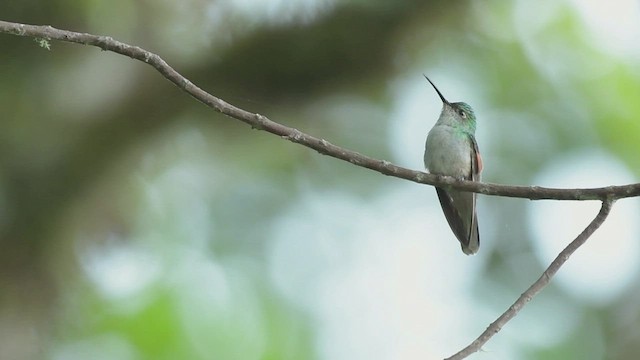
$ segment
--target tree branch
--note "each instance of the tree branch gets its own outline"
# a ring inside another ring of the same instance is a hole
[[[269,132],[292,142],[308,147],[318,152],[386,175],[404,179],[423,184],[472,192],[488,195],[530,199],[535,200],[547,199],[560,200],[602,200],[602,206],[598,214],[576,239],[571,242],[553,261],[538,280],[531,285],[525,292],[472,343],[448,359],[462,359],[477,351],[510,320],[537,294],[547,285],[555,274],[568,259],[593,233],[605,221],[615,200],[623,198],[640,196],[640,183],[626,185],[595,188],[569,189],[547,188],[535,186],[511,186],[458,180],[450,177],[434,175],[397,166],[385,160],[375,159],[332,144],[325,140],[317,138],[290,127],[275,122],[262,115],[249,112],[234,106],[202,90],[172,68],[159,56],[141,48],[123,43],[106,36],[100,36],[57,29],[50,26],[38,26],[0,21],[0,33],[4,33],[39,38],[47,40],[57,40],[94,46],[145,62],[153,67],[167,79],[202,103],[223,114],[249,124],[252,128]],[[48,46],[48,41],[41,41],[41,46]]]
[[[487,327],[487,329],[475,340],[469,345],[457,353],[444,360],[460,360],[480,350],[483,345],[494,335],[499,332],[506,323],[516,316],[519,311],[536,295],[545,287],[548,285],[552,278],[560,268],[579,247],[583,245],[592,234],[600,227],[607,217],[614,202],[614,199],[605,199],[602,203],[600,211],[585,229],[570,243],[560,253],[552,262],[539,278],[499,317]]]
[[[451,177],[434,175],[397,166],[385,160],[375,159],[335,145],[323,139],[317,138],[290,127],[275,122],[262,115],[249,112],[234,106],[202,90],[171,67],[159,56],[136,46],[129,45],[115,40],[110,37],[61,30],[48,26],[30,25],[0,21],[0,33],[62,41],[94,46],[145,62],[152,66],[167,79],[202,103],[223,114],[249,124],[252,128],[269,132],[292,142],[305,146],[323,154],[387,175],[412,181],[418,183],[479,193],[485,195],[524,198],[535,200],[547,199],[560,200],[595,200],[616,199],[640,196],[640,183],[626,185],[595,188],[571,189],[548,188],[535,186],[509,186],[460,180]]]

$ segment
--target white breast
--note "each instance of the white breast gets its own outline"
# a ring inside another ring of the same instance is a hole
[[[424,160],[425,166],[430,173],[444,175],[459,177],[469,177],[471,168],[471,145],[467,137],[461,134],[451,127],[439,125],[432,128],[428,135],[425,148]]]

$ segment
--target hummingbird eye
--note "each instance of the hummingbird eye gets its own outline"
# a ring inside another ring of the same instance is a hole
[[[462,118],[466,118],[466,114],[462,109],[458,109],[458,113]]]

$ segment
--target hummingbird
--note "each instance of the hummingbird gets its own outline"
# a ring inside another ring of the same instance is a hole
[[[479,181],[483,164],[475,137],[476,125],[476,117],[471,107],[463,102],[450,103],[428,77],[423,75],[433,87],[442,101],[443,107],[437,122],[429,132],[425,143],[424,163],[429,173],[433,174],[450,176],[466,180]],[[436,191],[445,216],[453,232],[460,243],[463,252],[467,255],[474,255],[478,250],[480,245],[476,209],[476,193],[444,189],[436,186]]]

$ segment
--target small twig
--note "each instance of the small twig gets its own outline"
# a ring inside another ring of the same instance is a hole
[[[504,313],[488,326],[486,330],[475,340],[469,345],[454,355],[445,360],[460,360],[480,350],[483,345],[494,335],[499,332],[506,323],[516,316],[519,311],[537,294],[548,285],[551,279],[575,251],[586,242],[589,237],[600,227],[607,217],[614,202],[612,199],[605,199],[599,212],[586,228],[557,256],[544,272]]]
[[[534,200],[548,199],[561,200],[604,200],[608,198],[616,199],[640,196],[640,183],[618,186],[578,189],[563,189],[532,186],[510,186],[459,180],[450,177],[434,175],[397,166],[387,161],[368,157],[357,152],[339,147],[323,139],[317,138],[295,129],[275,122],[260,114],[252,113],[234,106],[208,93],[195,85],[167,64],[160,56],[136,46],[129,45],[115,40],[110,37],[61,30],[48,26],[30,25],[0,21],[0,33],[4,33],[90,45],[148,63],[175,85],[189,94],[197,100],[219,112],[248,124],[253,128],[269,132],[292,142],[297,143],[317,151],[322,154],[346,161],[358,166],[370,169],[386,175],[408,180],[418,183],[479,193],[486,195],[523,198]]]

